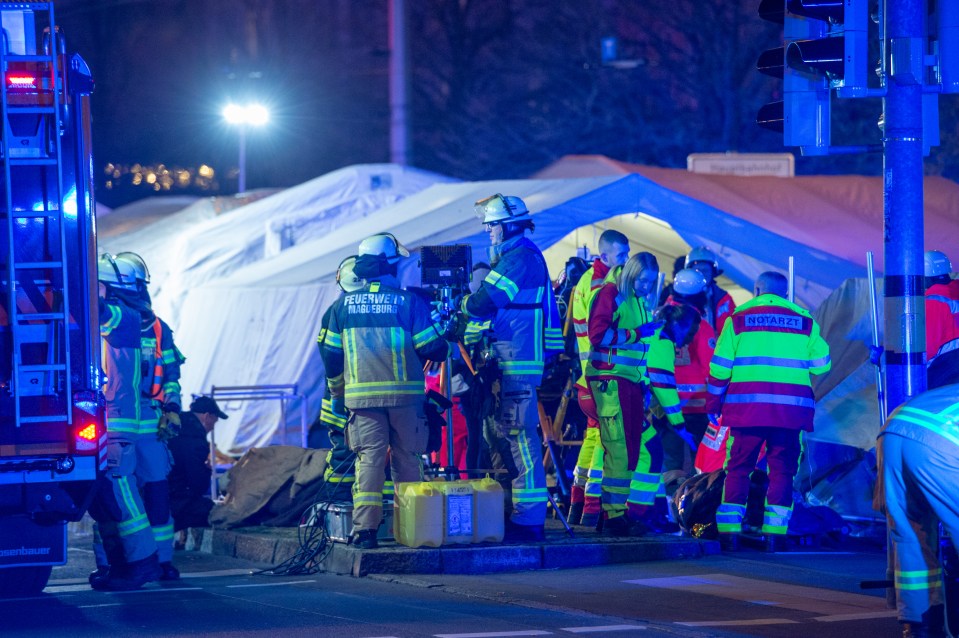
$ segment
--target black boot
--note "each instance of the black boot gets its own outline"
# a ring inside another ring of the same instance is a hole
[[[719,539],[721,550],[724,552],[735,552],[739,551],[739,545],[740,535],[735,533],[719,533]]]
[[[583,502],[574,502],[576,503],[571,503],[566,521],[571,525],[579,525],[582,519],[584,504]]]
[[[102,579],[91,579],[91,586],[95,589],[101,591],[130,591],[140,589],[145,583],[159,580],[163,574],[155,553],[146,558],[128,563],[121,567],[114,566],[110,571],[107,577]]]
[[[161,571],[160,581],[172,581],[180,579],[180,571],[170,562],[162,562],[159,564]]]
[[[788,551],[788,540],[786,536],[781,534],[768,534],[766,537],[766,543],[765,548],[768,553],[778,553]]]
[[[375,530],[360,530],[355,532],[351,539],[351,543],[355,548],[362,549],[374,549],[378,548],[378,544],[376,535],[377,531]]]

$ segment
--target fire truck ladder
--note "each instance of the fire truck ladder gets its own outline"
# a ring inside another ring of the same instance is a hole
[[[63,221],[64,211],[63,172],[60,126],[64,115],[61,111],[65,95],[58,61],[60,41],[54,26],[53,2],[0,3],[0,10],[28,10],[47,25],[42,46],[31,53],[29,44],[24,43],[24,53],[11,52],[11,43],[5,31],[0,49],[0,66],[3,82],[0,92],[0,116],[3,122],[0,150],[4,183],[1,215],[5,218],[9,254],[7,263],[9,328],[12,334],[11,390],[15,405],[16,428],[30,423],[72,422],[69,326],[69,309],[66,235]],[[11,76],[24,68],[35,68],[35,100],[10,100],[17,88]],[[41,143],[31,144],[15,132],[14,121],[24,122],[24,116],[31,116],[38,120]],[[26,204],[16,199],[13,192],[16,184],[43,184],[41,201]],[[41,233],[45,238],[38,242],[36,233]],[[41,99],[46,92],[50,99]]]

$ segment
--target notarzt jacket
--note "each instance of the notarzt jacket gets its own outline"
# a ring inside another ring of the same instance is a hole
[[[333,308],[322,348],[329,386],[334,396],[344,396],[346,408],[393,407],[413,404],[424,399],[425,381],[423,366],[425,360],[442,361],[449,355],[449,346],[430,319],[430,310],[426,303],[410,292],[375,281],[358,291],[347,293]]]
[[[541,383],[546,355],[563,351],[562,328],[545,261],[539,249],[528,239],[522,236],[507,241],[499,246],[501,256],[476,293],[465,297],[461,308],[467,316],[475,320],[490,319],[491,350],[503,374],[535,384]]]
[[[781,297],[766,294],[759,296],[737,309],[726,323],[718,341],[710,366],[708,412],[722,413],[723,425],[735,428],[757,426],[812,430],[815,405],[810,376],[827,373],[831,365],[828,345],[821,336],[819,327],[807,311]]]
[[[572,319],[581,366],[582,375],[576,384],[584,388],[588,387],[585,380],[586,369],[591,347],[588,332],[588,323],[590,307],[594,296],[605,283],[615,282],[617,268],[610,269],[600,260],[596,258],[591,268],[586,271],[575,286],[570,304],[572,311]]]
[[[99,299],[100,334],[102,343],[102,359],[101,366],[106,378],[103,390],[106,401],[107,429],[110,433],[135,435],[139,432],[140,410],[140,314],[118,301]]]

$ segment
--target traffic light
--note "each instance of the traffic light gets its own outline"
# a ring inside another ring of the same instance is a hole
[[[783,80],[783,100],[765,105],[758,111],[757,122],[763,127],[783,133],[785,146],[799,146],[804,155],[824,155],[830,151],[830,103],[832,89],[837,89],[838,97],[863,97],[867,95],[868,0],[761,0],[758,14],[764,19],[783,26],[783,46],[763,52],[756,65],[759,71]]]

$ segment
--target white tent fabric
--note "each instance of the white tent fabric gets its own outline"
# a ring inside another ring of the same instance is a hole
[[[210,283],[185,289],[181,311],[174,316],[180,347],[192,358],[184,370],[183,386],[190,393],[208,392],[213,385],[261,385],[294,383],[307,392],[307,414],[319,413],[322,367],[314,341],[323,311],[336,295],[333,275],[340,260],[352,254],[361,239],[374,232],[390,231],[411,249],[438,244],[465,243],[473,247],[474,261],[482,259],[489,239],[473,212],[473,202],[498,191],[523,197],[532,211],[536,229],[531,239],[546,250],[553,274],[575,250],[576,243],[562,244],[580,227],[605,224],[612,219],[628,220],[629,235],[638,239],[672,228],[674,244],[709,245],[720,254],[728,276],[741,286],[750,287],[756,274],[769,269],[785,271],[790,254],[797,260],[796,300],[813,308],[847,277],[862,274],[859,266],[809,248],[685,196],[673,192],[637,174],[577,179],[519,180],[436,185],[357,220],[344,223],[321,239],[293,246],[276,256],[214,281],[215,274],[203,273],[199,279]],[[278,407],[226,404],[232,418],[217,433],[221,448],[236,451],[281,440],[288,424],[280,424]],[[415,258],[406,261],[406,283],[417,283]],[[225,246],[233,240],[230,234],[216,240]],[[248,230],[235,228],[241,240]],[[224,223],[223,234],[235,230]]]
[[[354,221],[436,183],[454,181],[446,176],[390,164],[372,164],[346,167],[240,208],[229,215],[206,221],[179,235],[169,250],[170,276],[163,286],[154,291],[154,307],[161,316],[176,316],[184,294],[206,282],[230,275],[236,270],[287,247],[332,231],[347,220]]]

